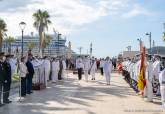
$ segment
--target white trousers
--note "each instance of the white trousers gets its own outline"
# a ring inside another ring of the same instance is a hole
[[[88,81],[88,70],[84,70],[85,80]]]
[[[111,77],[110,73],[105,73],[105,76],[107,84],[110,84]]]
[[[58,79],[58,71],[54,70],[52,70],[52,76],[51,74],[52,80],[52,82],[56,82]]]
[[[49,69],[45,69],[45,84],[47,88],[47,81],[49,80],[50,70]]]
[[[161,98],[163,108],[165,108],[165,85],[161,86],[160,85]]]
[[[144,90],[144,96],[147,97],[147,101],[152,101],[153,99],[153,92],[152,83],[151,82],[147,80],[146,84],[147,84]]]
[[[92,70],[90,73],[91,73],[92,78],[95,78],[95,71]]]

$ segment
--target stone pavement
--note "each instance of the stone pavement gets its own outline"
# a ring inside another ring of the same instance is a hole
[[[154,103],[150,103],[145,101],[132,90],[119,74],[113,72],[112,77],[112,81],[110,86],[105,85],[104,77],[99,75],[99,74],[96,75],[97,79],[96,81],[89,81],[88,83],[83,80],[82,81],[78,81],[76,75],[68,74],[68,77],[64,80],[66,81],[61,81],[56,84],[52,84],[50,83],[48,88],[44,90],[39,91],[35,91],[31,96],[27,96],[23,101],[24,102],[19,102],[15,101],[10,104],[6,105],[5,106],[0,108],[0,114],[165,114],[165,111],[162,110],[160,103],[160,99],[155,98]]]

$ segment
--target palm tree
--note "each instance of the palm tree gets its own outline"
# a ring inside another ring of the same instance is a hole
[[[48,25],[51,24],[50,17],[49,13],[46,11],[42,11],[39,9],[38,11],[33,14],[33,17],[35,21],[33,25],[34,25],[34,27],[38,30],[39,34],[40,42],[39,47],[39,51],[40,53],[43,47],[42,45],[44,40],[44,37],[42,37],[44,33],[45,30],[48,30]]]
[[[3,40],[7,43],[5,44],[8,44],[9,48],[8,46],[8,53],[11,54],[11,45],[14,41],[15,43],[15,41],[14,37],[5,35],[8,36]]]
[[[33,49],[36,45],[35,43],[31,42],[30,41],[27,45],[27,46],[29,50],[29,51]]]
[[[2,52],[2,43],[4,34],[7,30],[7,28],[6,30],[7,26],[5,22],[3,22],[5,21],[0,18],[0,52]]]

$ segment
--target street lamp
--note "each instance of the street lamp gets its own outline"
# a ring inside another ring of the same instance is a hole
[[[23,33],[26,26],[26,23],[24,22],[20,22],[19,25],[22,32],[22,51],[21,55],[23,58]]]
[[[141,38],[138,38],[137,41],[139,41],[140,52],[141,52],[141,48],[142,42]]]
[[[151,33],[151,32],[145,34],[149,36],[150,49],[148,50],[150,50],[149,53],[152,54],[151,44],[152,46],[151,42],[152,44]]]

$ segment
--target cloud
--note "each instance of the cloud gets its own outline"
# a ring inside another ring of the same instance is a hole
[[[12,35],[18,35],[20,34],[20,30],[18,25],[20,21],[24,21],[28,24],[27,25],[25,32],[27,34],[33,31],[37,34],[37,32],[33,26],[34,21],[32,17],[32,14],[39,9],[47,10],[50,14],[51,16],[51,20],[53,24],[49,27],[49,32],[53,34],[53,28],[64,34],[68,34],[74,31],[78,31],[83,30],[82,25],[92,23],[104,17],[109,15],[118,17],[120,15],[124,13],[122,12],[130,6],[128,5],[130,0],[94,0],[90,3],[89,0],[2,0],[4,1],[0,1],[0,4],[2,3],[4,5],[0,5],[0,12],[0,17],[4,19],[6,22],[8,26],[8,33]],[[135,16],[141,14],[145,14],[145,16],[148,12],[144,9],[139,6],[135,6],[134,9],[126,13],[123,17],[130,17]]]
[[[141,6],[136,4],[137,5],[134,5],[132,9],[126,13],[123,14],[122,17],[127,18],[132,18],[140,15],[147,16],[152,16],[153,15],[153,11],[152,13]]]

